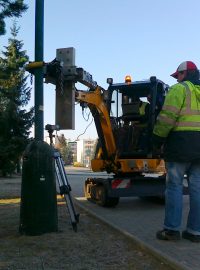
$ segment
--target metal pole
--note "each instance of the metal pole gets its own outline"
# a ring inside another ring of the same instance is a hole
[[[35,74],[34,72],[35,78],[35,139],[43,141],[44,134],[44,130],[43,126],[44,126],[43,105],[43,69],[44,68],[40,67],[35,69]],[[35,11],[35,62],[39,62],[42,61],[43,63],[43,50],[44,44],[43,46],[44,34],[44,0],[36,0]]]

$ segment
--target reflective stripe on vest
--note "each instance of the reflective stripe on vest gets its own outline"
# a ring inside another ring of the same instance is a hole
[[[180,109],[177,108],[177,107],[169,105],[164,105],[162,109],[163,110],[170,111],[176,114],[179,114],[180,110]]]
[[[186,108],[182,110],[181,111],[180,115],[189,115],[187,114],[194,115],[199,115],[200,113],[199,109],[195,110],[192,110],[191,107],[191,91],[189,87],[186,83],[182,82],[181,84],[185,86],[186,90]]]
[[[176,120],[172,120],[174,119],[167,117],[169,116],[163,115],[158,115],[157,120],[158,120],[172,126],[175,126],[176,124]]]
[[[190,128],[195,127],[197,128],[200,127],[200,118],[199,121],[181,121],[181,118],[185,116],[200,116],[200,111],[199,109],[195,110],[192,110],[191,97],[191,91],[187,83],[183,82],[181,84],[185,87],[186,91],[185,108],[184,108],[179,111],[178,109],[176,110],[179,117],[179,118],[178,122],[176,122],[174,130],[179,130],[179,127],[186,127]],[[173,107],[174,109],[174,106]]]

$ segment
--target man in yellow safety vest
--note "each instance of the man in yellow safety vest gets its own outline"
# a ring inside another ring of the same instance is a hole
[[[193,242],[200,242],[200,90],[199,71],[194,63],[190,61],[185,61],[179,65],[176,71],[171,76],[177,79],[178,83],[170,87],[165,99],[164,105],[158,116],[153,132],[153,143],[155,148],[160,148],[164,146],[164,156],[166,167],[165,217],[164,221],[163,230],[158,231],[156,235],[159,240],[177,240],[181,239],[182,204],[183,178],[187,174],[190,200],[190,208],[188,216],[186,229],[182,233],[182,237]]]

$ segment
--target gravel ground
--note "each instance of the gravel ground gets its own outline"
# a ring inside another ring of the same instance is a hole
[[[49,233],[38,236],[23,236],[18,233],[20,206],[20,177],[15,177],[6,179],[0,178],[0,213],[1,217],[0,222],[0,270],[60,270],[64,269],[68,270],[113,270],[117,269],[124,270],[134,269],[143,270],[171,270],[170,266],[146,253],[123,235],[120,234],[105,224],[91,216],[87,213],[80,209],[77,209],[80,214],[80,222],[78,225],[78,233],[74,232],[71,227],[68,214],[66,210],[66,206],[62,200],[58,200],[58,217],[59,231],[56,233]]]

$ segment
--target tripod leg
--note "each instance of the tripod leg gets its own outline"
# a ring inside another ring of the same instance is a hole
[[[67,206],[70,216],[72,226],[74,231],[77,231],[77,224],[79,221],[79,214],[77,214],[75,210],[70,192],[71,190],[63,164],[62,160],[59,153],[58,154],[56,153],[57,154],[55,157],[55,162],[56,176],[60,189],[60,194],[64,196]]]

